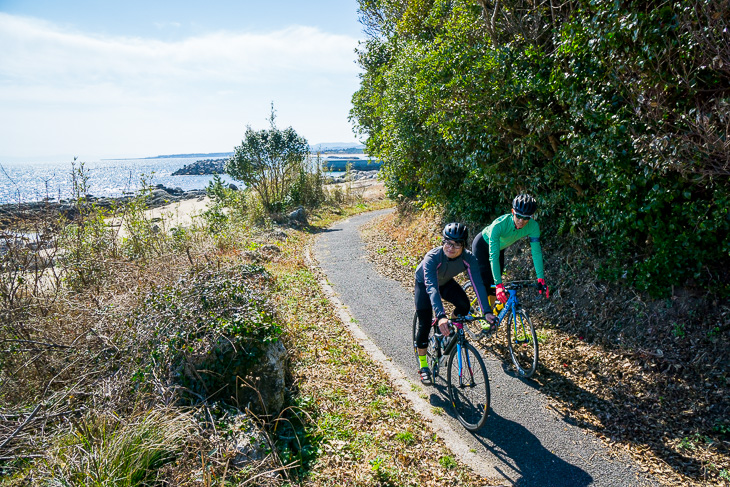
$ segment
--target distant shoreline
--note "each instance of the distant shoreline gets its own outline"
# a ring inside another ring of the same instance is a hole
[[[102,161],[121,160],[149,160],[160,159],[183,158],[195,158],[199,157],[212,158],[231,157],[234,153],[230,152],[228,153],[198,153],[184,154],[162,155],[146,157],[128,158],[113,158],[99,159]]]
[[[145,157],[109,158],[100,159],[101,161],[118,160],[148,160],[159,159],[182,158],[227,158],[233,156],[234,152],[219,152],[217,153],[195,153],[181,154],[161,155]],[[318,153],[325,154],[353,154],[364,153],[365,146],[361,145],[353,146],[349,146],[346,144],[334,144],[330,148],[325,144],[318,144],[310,148],[312,156]]]

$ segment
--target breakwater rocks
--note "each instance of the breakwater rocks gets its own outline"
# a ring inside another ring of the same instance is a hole
[[[343,158],[339,156],[329,156],[321,162],[321,166],[324,171],[346,171],[348,166],[354,172],[370,172],[379,170],[383,163],[367,159],[355,158]],[[221,174],[225,174],[225,164],[228,159],[224,158],[222,159],[211,159],[199,160],[193,163],[186,165],[172,173],[173,176],[182,175],[200,175]]]
[[[173,176],[180,175],[199,175],[222,174],[225,172],[224,168],[225,162],[229,159],[206,159],[204,160],[199,160],[191,164],[186,165],[172,173]]]
[[[349,173],[349,180],[347,173],[337,177],[328,176],[328,184],[335,184],[342,183],[350,181],[358,181],[372,179],[377,179],[378,170],[358,171],[360,170],[351,170]]]
[[[62,200],[60,201],[46,201],[4,204],[0,205],[0,229],[7,229],[13,227],[28,225],[38,220],[47,218],[56,219],[61,216],[68,220],[72,220],[79,216],[79,206],[72,201]],[[146,203],[147,208],[154,208],[189,199],[204,197],[206,194],[205,190],[193,190],[185,191],[180,188],[169,188],[159,184],[152,188]],[[120,197],[96,197],[92,195],[85,195],[83,204],[92,205],[102,208],[111,209],[121,206],[136,197],[131,194]]]

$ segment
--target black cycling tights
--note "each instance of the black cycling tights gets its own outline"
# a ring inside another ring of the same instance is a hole
[[[480,274],[488,295],[494,296],[496,292],[491,286],[495,285],[490,263],[490,249],[488,241],[484,239],[482,234],[480,231],[472,242],[472,252],[477,259],[479,263]],[[501,249],[499,256],[500,269],[503,273],[504,269],[505,251]]]
[[[433,311],[430,300],[424,284],[416,281],[415,286],[415,301],[419,324],[416,345],[419,348],[426,348],[428,344],[428,337],[433,318]],[[439,288],[439,292],[443,301],[447,301],[453,304],[455,308],[455,313],[459,315],[465,315],[469,312],[470,304],[468,297],[465,292],[453,278]]]

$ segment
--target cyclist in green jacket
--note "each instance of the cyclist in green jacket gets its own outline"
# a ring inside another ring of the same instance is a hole
[[[529,237],[533,262],[538,279],[538,283],[542,286],[540,293],[545,293],[545,297],[549,299],[549,289],[545,282],[542,252],[540,242],[540,231],[538,222],[532,218],[537,208],[537,202],[531,195],[521,194],[514,198],[511,212],[497,218],[477,235],[472,242],[472,253],[476,256],[479,263],[480,274],[489,295],[489,304],[493,307],[495,297],[492,293],[492,285],[496,285],[496,299],[505,304],[508,298],[502,283],[501,273],[504,266],[504,249],[511,245],[521,238]]]

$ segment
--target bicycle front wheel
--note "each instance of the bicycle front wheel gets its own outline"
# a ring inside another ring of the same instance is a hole
[[[475,431],[482,427],[486,421],[490,405],[490,390],[487,371],[486,367],[481,356],[474,346],[468,343],[455,347],[449,357],[447,369],[447,380],[450,399],[458,419],[467,430]]]
[[[528,378],[532,376],[536,370],[538,359],[538,343],[535,330],[529,317],[525,311],[520,310],[513,314],[509,314],[506,328],[509,353],[519,375]]]

